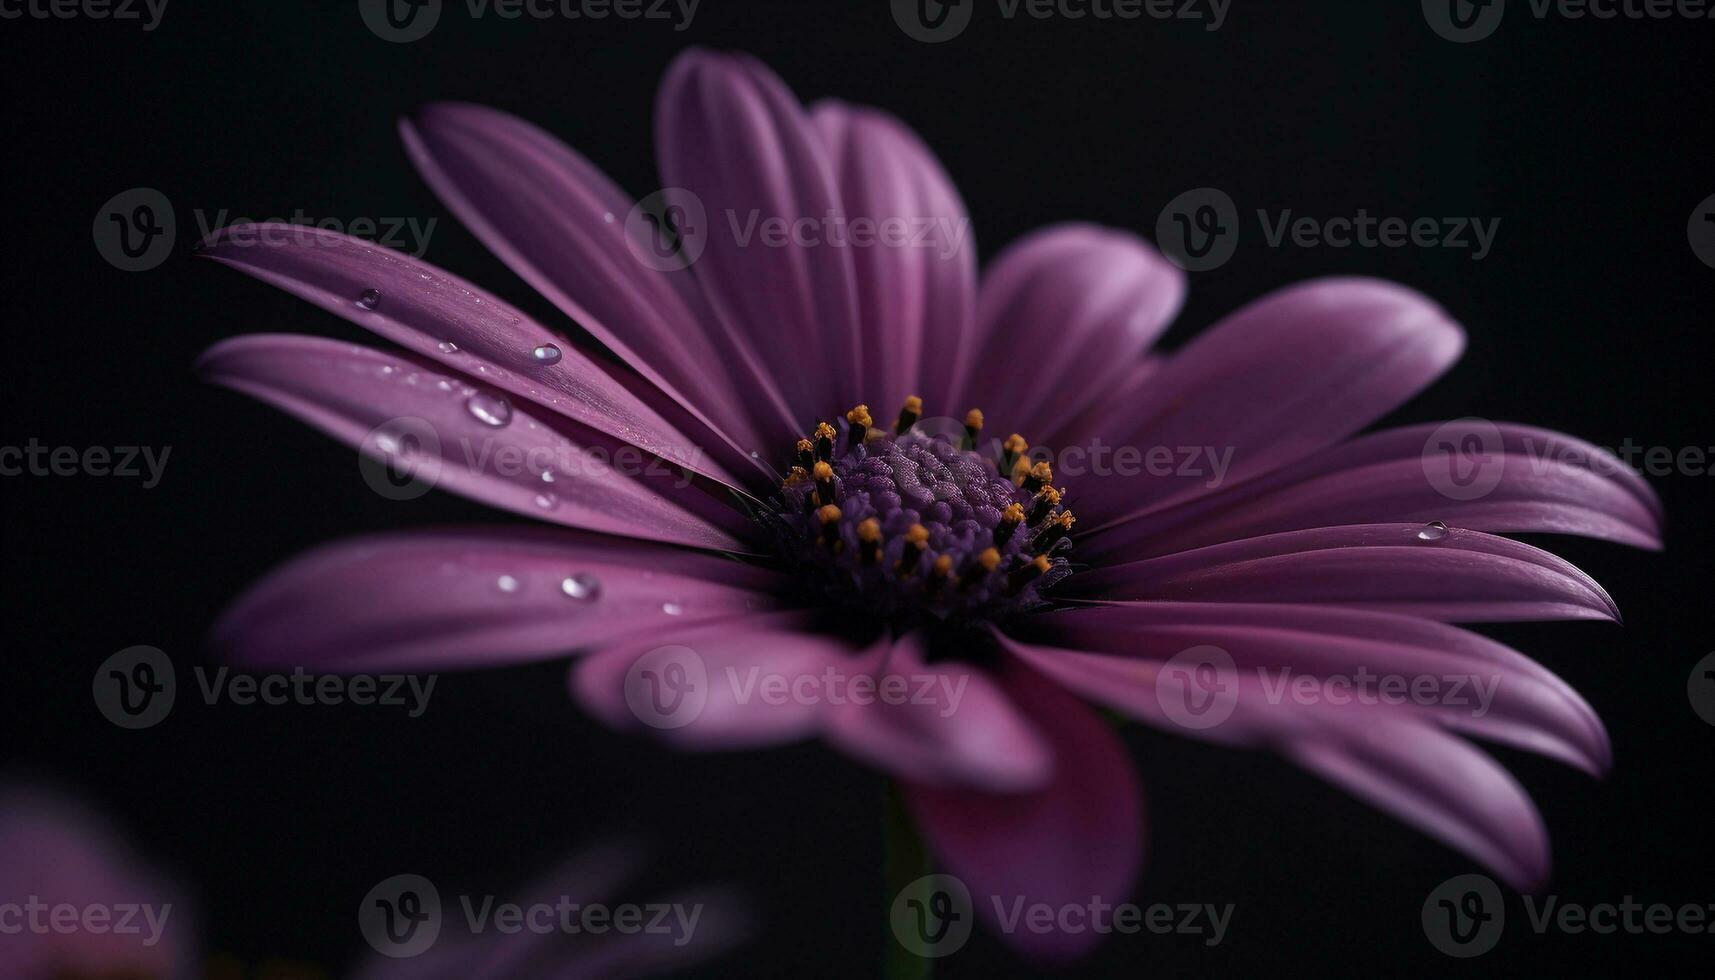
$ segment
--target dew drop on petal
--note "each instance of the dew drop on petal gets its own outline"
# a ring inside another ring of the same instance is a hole
[[[601,590],[601,583],[593,574],[579,572],[567,577],[561,582],[561,591],[568,597],[581,601],[592,601],[599,597]]]
[[[497,580],[496,585],[501,592],[510,594],[518,591],[520,584],[516,578],[510,575],[501,575]]]
[[[362,309],[372,311],[378,306],[381,300],[381,294],[379,290],[372,288],[364,290],[357,299],[357,305]]]
[[[681,603],[673,601],[664,602],[661,608],[662,612],[669,616],[679,616],[684,612],[684,608]]]
[[[486,425],[497,428],[506,426],[512,419],[512,409],[508,401],[502,397],[480,392],[468,396],[466,403],[467,409],[471,415]]]
[[[536,494],[534,502],[537,507],[546,510],[551,510],[557,507],[559,502],[558,498],[554,494],[547,492]]]
[[[1442,540],[1449,534],[1449,528],[1442,522],[1436,521],[1427,524],[1419,530],[1416,536],[1419,541],[1432,542]]]
[[[454,354],[459,352],[459,347],[454,343],[450,341],[442,341],[437,345],[437,349],[443,354]]]
[[[544,470],[540,475],[541,481],[546,484],[553,484],[556,480],[556,476],[552,470]]]
[[[553,344],[546,344],[535,347],[532,351],[531,357],[536,363],[544,365],[552,365],[558,363],[562,357],[562,350]]]

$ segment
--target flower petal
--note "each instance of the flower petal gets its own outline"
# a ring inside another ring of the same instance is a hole
[[[893,116],[878,110],[827,100],[813,106],[812,119],[829,151],[847,220],[875,223],[877,243],[852,249],[860,321],[868,339],[865,345],[865,397],[878,412],[889,412],[909,395],[920,394],[935,413],[953,415],[952,387],[975,352],[970,340],[976,297],[976,252],[966,208],[942,166],[916,134]],[[888,241],[889,227],[903,227],[907,239]]]
[[[554,529],[495,527],[367,536],[325,546],[292,560],[257,583],[227,610],[213,632],[211,643],[224,661],[248,667],[294,667],[346,673],[385,669],[439,670],[484,667],[552,658],[628,635],[753,614],[777,604],[765,592],[779,584],[773,574],[728,560],[667,547]],[[680,611],[670,616],[662,607],[670,602]]]
[[[409,459],[447,488],[482,502],[553,523],[703,548],[736,551],[748,550],[738,539],[619,472],[619,460],[592,453],[555,429],[551,418],[513,407],[497,394],[467,385],[462,376],[440,374],[429,364],[355,345],[311,337],[255,335],[223,341],[205,353],[198,366],[204,378],[259,398],[386,463],[387,440],[377,435],[395,429],[417,441],[417,448],[395,458]],[[507,421],[497,426],[478,419],[479,412],[498,418],[491,409],[503,405]],[[559,473],[550,490],[539,472],[546,469]]]
[[[766,442],[765,430],[756,428],[750,406],[768,403],[767,398],[745,396],[760,384],[729,348],[692,275],[681,266],[641,261],[627,226],[638,203],[577,152],[527,122],[490,108],[459,103],[429,105],[399,126],[412,163],[444,203],[508,266],[626,362],[634,371],[741,454]]]
[[[1518,889],[1533,889],[1546,879],[1549,863],[1546,833],[1537,810],[1517,782],[1489,757],[1417,716],[1354,705],[1314,710],[1267,702],[1265,690],[1253,675],[1222,673],[1217,683],[1238,688],[1232,716],[1214,727],[1198,730],[1178,725],[1162,708],[1162,698],[1184,696],[1183,686],[1171,682],[1161,660],[1113,656],[1009,642],[1011,652],[1084,697],[1171,732],[1231,744],[1270,747],[1363,800],[1486,864]]]
[[[1457,359],[1464,346],[1463,332],[1436,304],[1412,290],[1376,279],[1321,279],[1280,290],[1242,309],[1192,341],[1154,374],[1139,401],[1116,420],[1107,442],[1148,452],[1152,448],[1207,447],[1230,456],[1229,485],[1296,461],[1348,437],[1396,407],[1433,381]],[[1168,500],[1208,495],[1207,475],[1168,478],[1143,472],[1081,483],[1077,490],[1088,515],[1112,523]]]
[[[790,241],[777,248],[764,238],[763,222],[820,222],[844,213],[827,148],[795,98],[772,73],[751,58],[692,49],[680,55],[669,68],[656,101],[656,141],[660,172],[666,185],[687,190],[701,202],[707,216],[699,225],[681,229],[686,252],[695,256],[696,279],[731,330],[729,338],[784,393],[787,423],[800,431],[865,399],[857,296],[850,248]]]
[[[876,682],[869,695],[854,695],[831,707],[823,720],[828,741],[865,763],[903,779],[938,785],[954,784],[995,792],[1020,792],[1041,787],[1050,776],[1054,760],[1046,744],[987,673],[956,661],[924,663],[921,637],[915,633],[894,643],[887,656],[867,674]]]
[[[1599,584],[1571,564],[1543,550],[1511,540],[1473,531],[1427,529],[1421,524],[1367,524],[1278,533],[1084,571],[1069,579],[1061,591],[1095,598],[1219,602],[1325,603],[1460,622],[1599,618],[1618,621],[1619,610]]]
[[[1109,392],[1134,370],[1182,306],[1186,289],[1185,274],[1142,240],[1129,234],[1088,224],[1064,224],[1041,230],[1012,245],[993,262],[982,281],[974,345],[978,352],[968,372],[962,376],[947,413],[962,412],[968,403],[986,407],[1009,431],[1017,430],[1033,441],[1043,439],[1076,416],[1084,406]]]
[[[750,617],[681,632],[669,638],[652,635],[633,638],[580,660],[573,668],[569,683],[575,700],[613,729],[641,732],[652,726],[663,740],[685,750],[718,750],[784,744],[815,735],[827,706],[826,701],[793,693],[805,680],[818,685],[825,671],[848,672],[862,651],[843,640],[810,632],[805,614],[790,613]],[[645,720],[627,699],[627,681],[642,657],[664,651],[682,668],[693,662],[705,680],[699,700],[694,673],[687,671],[683,702],[675,695],[658,717]]]
[[[1083,954],[1101,938],[1094,932],[1006,930],[996,903],[1010,916],[1021,904],[1086,905],[1094,898],[1116,905],[1129,898],[1141,865],[1143,831],[1142,794],[1132,762],[1115,734],[1098,716],[1032,669],[1010,657],[998,673],[998,682],[1052,749],[1055,767],[1051,782],[1040,790],[1022,794],[995,794],[902,781],[902,797],[944,870],[962,880],[971,893],[977,914],[1008,944],[1038,959],[1065,960]]]
[[[703,449],[623,387],[573,345],[503,301],[465,281],[407,255],[342,234],[287,224],[235,225],[212,234],[198,253],[290,292],[423,356],[486,382],[703,475],[732,485],[736,479],[707,456]],[[539,363],[532,354],[536,348],[552,344],[561,352],[557,363]]]
[[[1079,554],[1098,560],[1104,557],[1140,558],[1283,531],[1355,523],[1430,522],[1490,533],[1566,533],[1655,549],[1661,547],[1661,503],[1637,473],[1609,452],[1568,436],[1529,427],[1472,420],[1386,430],[1361,437],[1262,478],[1176,507],[1160,508],[1090,534]],[[1467,436],[1489,446],[1479,458],[1483,483],[1472,483],[1468,492],[1436,477],[1436,440],[1463,441]]]
[[[1110,669],[1138,663],[1159,666],[1188,649],[1216,646],[1234,661],[1259,724],[1282,726],[1274,735],[1355,711],[1375,710],[1419,715],[1457,731],[1477,735],[1553,757],[1594,774],[1605,772],[1612,758],[1608,738],[1595,712],[1569,685],[1541,665],[1506,646],[1466,630],[1408,616],[1322,606],[1151,602],[1102,604],[1045,617],[1026,634],[1058,646],[1109,653]],[[1297,687],[1308,679],[1317,682],[1305,697]],[[1153,690],[1153,666],[1147,672]]]

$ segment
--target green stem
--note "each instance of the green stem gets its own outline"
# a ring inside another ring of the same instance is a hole
[[[933,960],[919,956],[906,948],[894,937],[890,916],[893,904],[906,887],[932,872],[929,856],[921,838],[917,833],[895,785],[889,781],[885,791],[884,818],[884,874],[886,889],[884,897],[885,945],[886,952],[884,976],[888,980],[928,980],[933,974]],[[918,896],[925,901],[928,895]]]

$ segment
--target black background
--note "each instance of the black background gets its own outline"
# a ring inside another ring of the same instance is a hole
[[[1044,222],[1089,218],[1151,236],[1160,207],[1184,189],[1214,185],[1240,205],[1310,215],[1484,216],[1502,221],[1493,253],[1478,263],[1460,249],[1265,248],[1254,231],[1222,269],[1197,275],[1169,347],[1264,291],[1317,274],[1362,273],[1397,279],[1436,297],[1469,329],[1469,351],[1453,373],[1390,422],[1477,415],[1542,424],[1606,445],[1715,446],[1707,400],[1711,283],[1685,239],[1692,208],[1714,191],[1709,86],[1715,22],[1537,19],[1517,0],[1493,38],[1460,46],[1432,34],[1415,0],[1311,4],[1235,0],[1220,32],[1176,21],[1005,20],[984,0],[963,37],[937,46],[907,39],[882,0],[855,3],[704,0],[689,31],[660,21],[474,20],[455,2],[425,41],[388,45],[363,28],[354,2],[171,2],[159,29],[84,20],[0,20],[5,88],[4,444],[172,446],[161,486],[114,478],[0,477],[4,503],[4,770],[61,781],[118,815],[145,849],[195,883],[212,951],[317,962],[334,975],[362,949],[353,912],[370,885],[401,870],[427,874],[448,889],[498,891],[602,832],[632,831],[654,843],[657,877],[670,885],[729,879],[750,890],[762,922],[755,940],[706,975],[876,975],[883,945],[879,778],[819,746],[697,758],[605,731],[567,703],[561,664],[442,678],[424,718],[383,709],[208,706],[186,697],[160,727],[127,733],[104,722],[88,696],[93,668],[120,647],[162,646],[189,672],[208,624],[248,581],[305,547],[359,531],[510,519],[446,494],[395,504],[364,488],[350,451],[257,403],[195,381],[192,360],[221,337],[265,330],[363,339],[357,329],[268,287],[190,257],[195,215],[439,218],[425,258],[483,284],[550,323],[568,325],[444,212],[407,164],[392,127],[401,114],[432,99],[465,98],[519,113],[570,141],[637,196],[655,188],[649,117],[656,83],[673,54],[690,45],[745,49],[772,65],[805,100],[831,95],[887,107],[923,133],[961,187],[984,255]],[[1472,863],[1272,758],[1129,729],[1148,796],[1148,858],[1135,901],[1237,903],[1227,942],[1209,950],[1192,936],[1114,936],[1069,975],[1381,974],[1656,971],[1710,949],[1710,936],[1532,935],[1516,895],[1500,947],[1473,962],[1446,959],[1425,941],[1418,912],[1428,890]],[[1714,732],[1689,709],[1685,677],[1710,648],[1708,475],[1656,477],[1670,520],[1663,555],[1567,538],[1548,542],[1611,589],[1628,624],[1543,624],[1484,629],[1547,662],[1587,696],[1610,727],[1617,765],[1607,781],[1498,749],[1541,806],[1556,849],[1552,892],[1571,902],[1715,903],[1715,859],[1706,806]],[[117,272],[91,244],[91,218],[114,193],[154,186],[175,203],[180,232],[172,259],[148,273]],[[981,933],[940,971],[952,977],[1027,974],[1005,947]]]

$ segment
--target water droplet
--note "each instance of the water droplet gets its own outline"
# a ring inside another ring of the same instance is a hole
[[[558,498],[552,493],[545,492],[535,495],[534,502],[537,507],[546,510],[551,510],[558,506]]]
[[[372,288],[363,291],[359,296],[357,300],[357,304],[361,309],[372,311],[378,306],[381,299],[381,294],[379,290]]]
[[[601,583],[594,575],[587,573],[576,573],[565,578],[561,584],[561,589],[564,594],[574,599],[582,601],[592,601],[600,596],[601,588]]]
[[[550,365],[558,363],[562,357],[562,350],[553,344],[546,344],[533,348],[531,356],[536,363],[544,365]]]
[[[662,612],[669,616],[677,616],[682,615],[684,608],[681,603],[673,601],[664,602],[661,608]]]
[[[504,427],[511,421],[512,409],[508,401],[502,397],[480,392],[468,396],[466,406],[471,415],[483,423],[492,427]]]
[[[1438,541],[1447,537],[1450,529],[1442,522],[1436,521],[1425,525],[1416,535],[1418,540],[1428,542]]]
[[[603,218],[605,223],[613,223],[616,219],[613,212],[604,212]]]
[[[437,346],[438,350],[444,354],[454,354],[459,352],[459,347],[454,343],[450,341],[442,341]]]
[[[514,593],[518,591],[520,584],[516,578],[510,575],[501,575],[497,580],[496,584],[499,590],[504,593]]]

